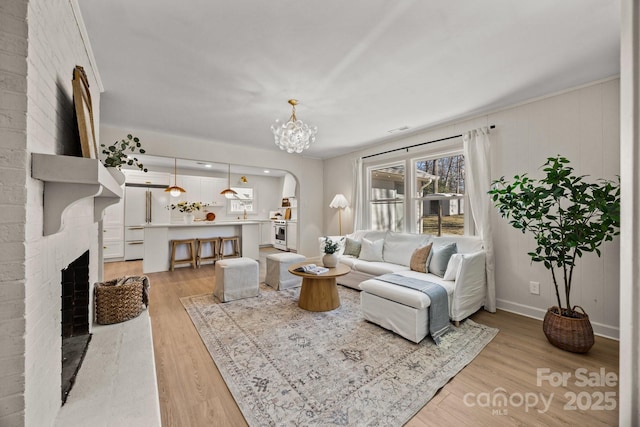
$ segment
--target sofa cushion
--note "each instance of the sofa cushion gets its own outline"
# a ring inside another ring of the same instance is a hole
[[[444,280],[455,280],[459,271],[462,260],[465,255],[458,253],[451,255],[448,263],[447,268],[443,277]]]
[[[356,238],[355,240],[362,240],[362,238],[365,238],[371,241],[373,241],[381,239],[385,239],[387,234],[388,234],[388,231],[384,231],[374,230],[373,231],[369,230],[359,239]]]
[[[343,254],[352,256],[357,257],[359,256],[361,249],[361,242],[357,240],[355,240],[349,237],[346,237],[345,244],[345,246]]]
[[[367,233],[371,233],[371,230],[357,230],[352,233],[346,235],[346,237],[353,239],[351,240],[361,241],[363,237],[365,237]]]
[[[363,238],[361,244],[361,249],[360,254],[358,258],[364,261],[383,261],[383,250],[384,240],[382,239],[372,241],[366,238]]]
[[[443,246],[433,247],[431,253],[428,269],[429,272],[438,276],[443,277],[446,271],[449,260],[453,254],[457,252],[457,248],[456,243],[450,243]]]
[[[422,247],[416,249],[413,253],[410,260],[410,269],[418,272],[427,273],[427,261],[432,248],[432,244],[430,243]]]
[[[428,296],[422,292],[401,286],[378,280],[374,278],[364,281],[359,285],[362,291],[408,306],[418,309],[422,309],[430,306],[431,302]],[[451,305],[452,297],[456,285],[451,281],[445,281],[438,277],[431,274],[425,274],[409,270],[395,273],[405,276],[438,284],[444,287],[449,297],[449,306]]]
[[[384,241],[383,254],[384,261],[405,266],[410,266],[411,258],[414,250],[428,243],[429,237],[424,235],[404,233],[389,232],[386,236]]]
[[[457,236],[449,235],[447,236],[437,236],[432,239],[434,247],[439,247],[444,246],[451,243],[456,243],[458,253],[471,253],[479,251],[485,249],[481,238],[477,236]]]
[[[397,272],[409,270],[409,267],[399,265],[390,263],[382,262],[368,262],[360,261],[355,263],[352,267],[354,270],[374,276],[390,273],[395,273]]]

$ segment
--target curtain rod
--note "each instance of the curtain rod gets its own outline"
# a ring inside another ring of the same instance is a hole
[[[456,138],[462,137],[462,133],[458,135],[456,135],[438,139],[421,143],[416,144],[398,148],[374,154],[363,156],[362,159],[364,159],[394,152],[404,150],[406,150],[420,146],[443,141]],[[493,129],[497,126],[491,125],[488,129]]]

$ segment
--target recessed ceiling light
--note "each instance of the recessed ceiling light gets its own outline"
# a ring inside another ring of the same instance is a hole
[[[202,165],[207,168],[211,168],[212,166],[211,164],[203,162],[196,162],[196,164],[201,165]]]
[[[402,132],[410,129],[409,126],[405,125],[400,127],[393,129],[387,131],[387,132],[392,134],[395,133]]]
[[[213,166],[210,164],[205,164],[206,169],[207,168],[211,168]]]
[[[269,174],[270,172],[270,170],[265,170],[263,171],[265,174]]]

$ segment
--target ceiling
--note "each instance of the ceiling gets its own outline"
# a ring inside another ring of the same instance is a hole
[[[179,159],[142,154],[135,154],[135,158],[149,170],[157,171],[176,170],[179,175],[181,171],[186,170],[210,173],[221,173],[225,174],[230,173],[236,175],[254,175],[266,177],[279,178],[287,174],[285,170],[260,168],[235,164],[231,165],[224,163],[219,163],[199,160]],[[135,165],[127,168],[132,169],[136,169]]]
[[[101,123],[276,150],[270,127],[276,118],[287,119],[291,113],[288,98],[298,99],[297,118],[320,128],[315,142],[305,155],[328,158],[399,136],[391,130],[407,126],[406,134],[449,120],[497,108],[619,74],[620,2],[615,0],[543,0],[529,1],[495,0],[422,1],[414,0],[275,0],[269,1],[247,0],[83,0],[79,2],[105,90],[101,97]]]

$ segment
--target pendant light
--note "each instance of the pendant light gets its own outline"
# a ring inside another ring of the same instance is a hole
[[[186,192],[186,190],[181,187],[177,186],[177,160],[178,159],[174,158],[174,185],[168,187],[163,191],[168,192],[169,192],[172,197],[177,197]]]
[[[230,164],[228,164],[228,185],[227,189],[223,190],[220,194],[225,196],[225,198],[230,199],[234,198],[237,194],[237,192],[231,189],[230,186]]]

